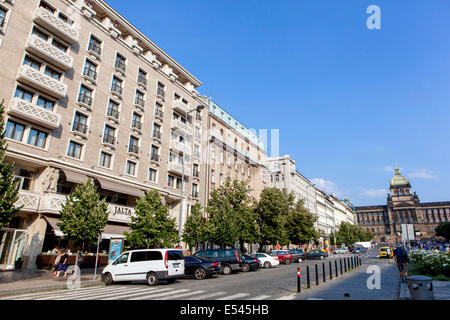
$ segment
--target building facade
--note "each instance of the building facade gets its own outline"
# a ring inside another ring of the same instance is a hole
[[[407,237],[413,240],[423,240],[435,237],[435,229],[440,222],[445,222],[450,221],[450,201],[438,202],[421,203],[417,194],[412,192],[410,181],[401,174],[398,166],[395,170],[395,174],[390,183],[390,192],[387,196],[387,201],[386,205],[372,206],[360,206],[356,207],[357,221],[358,225],[370,231],[374,234],[374,239],[381,242],[400,242],[402,239],[402,225],[409,224],[413,225],[414,230],[414,234]]]
[[[5,135],[8,145],[6,160],[15,164],[16,177],[21,181],[18,204],[24,206],[2,235],[0,263],[2,268],[11,268],[19,257],[25,261],[25,267],[34,267],[37,255],[52,248],[61,234],[56,224],[61,206],[67,194],[73,191],[77,184],[92,178],[102,196],[108,200],[109,220],[102,236],[102,246],[107,247],[108,239],[121,236],[134,212],[135,201],[147,191],[157,189],[170,207],[171,216],[179,223],[181,190],[183,184],[184,194],[181,226],[194,203],[204,204],[207,198],[207,169],[201,158],[207,147],[207,132],[208,106],[199,96],[196,90],[202,83],[102,0],[28,0],[24,1],[1,1],[0,6],[0,60],[5,63],[0,72],[0,97],[4,99],[6,114],[6,128]],[[197,106],[204,106],[204,111],[196,111]],[[185,177],[182,182],[183,156]]]

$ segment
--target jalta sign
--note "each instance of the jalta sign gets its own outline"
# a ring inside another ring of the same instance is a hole
[[[109,215],[109,219],[112,220],[118,220],[128,222],[130,222],[130,217],[134,215],[134,208],[123,206],[110,204],[109,206],[108,204]]]

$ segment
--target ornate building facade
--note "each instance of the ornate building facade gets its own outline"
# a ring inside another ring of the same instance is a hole
[[[414,235],[416,240],[421,240],[428,239],[435,236],[435,228],[441,222],[450,221],[450,201],[442,202],[437,202],[421,203],[416,192],[412,192],[410,181],[401,174],[398,166],[395,170],[395,174],[390,183],[390,194],[387,195],[387,201],[386,205],[372,206],[364,206],[356,207],[356,217],[358,225],[372,232],[374,236],[374,240],[382,242],[388,241],[395,242],[401,241],[401,224],[412,224],[414,228]]]

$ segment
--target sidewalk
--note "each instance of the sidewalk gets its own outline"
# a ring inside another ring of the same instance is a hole
[[[377,258],[365,258],[362,262],[363,264],[357,269],[344,274],[341,276],[320,284],[319,286],[312,286],[311,289],[303,289],[296,300],[395,300],[399,299],[400,285],[399,273],[394,263],[389,264],[387,260],[381,260]],[[367,285],[367,281],[372,274],[367,272],[369,266],[374,266],[379,267],[380,273],[380,289],[369,289]]]
[[[0,297],[10,295],[38,292],[41,291],[58,290],[67,288],[67,280],[70,275],[69,273],[65,279],[62,275],[58,278],[54,278],[51,271],[45,270],[15,270],[9,271],[0,272]],[[102,268],[97,270],[97,279],[94,281],[94,269],[81,269],[81,287],[93,286],[101,284],[101,280],[100,277]]]
[[[433,285],[434,297],[435,300],[450,300],[450,281],[433,281]],[[401,283],[400,292],[400,299],[403,300],[411,300],[411,296],[408,287],[407,283]]]

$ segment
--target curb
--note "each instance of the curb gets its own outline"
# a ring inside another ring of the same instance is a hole
[[[404,283],[400,281],[400,295],[399,299],[402,300],[411,300],[411,296],[409,290],[409,289],[406,282]]]
[[[18,295],[35,293],[51,291],[62,290],[67,289],[67,285],[66,284],[62,284],[60,285],[47,286],[36,288],[32,288],[17,290],[0,291],[0,298],[2,298],[10,296],[14,296]],[[102,283],[100,280],[89,280],[87,281],[81,282],[81,284],[80,284],[82,288],[87,287],[95,286]]]

